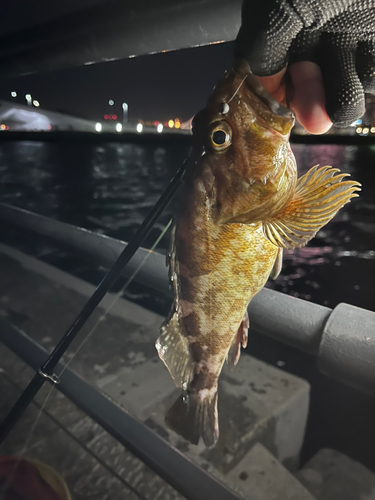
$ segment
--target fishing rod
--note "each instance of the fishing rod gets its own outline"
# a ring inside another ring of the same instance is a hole
[[[83,326],[109,290],[149,233],[158,218],[169,203],[179,187],[182,178],[186,168],[186,160],[170,182],[168,186],[155,205],[122,252],[106,275],[97,287],[95,291],[54,349],[30,382],[3,421],[0,425],[0,446],[47,379],[55,384],[59,382],[59,378],[53,373],[53,371],[60,359]]]

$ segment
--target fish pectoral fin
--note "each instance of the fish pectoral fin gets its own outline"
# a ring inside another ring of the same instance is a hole
[[[270,274],[270,278],[274,280],[276,280],[280,273],[282,268],[283,249],[279,247],[278,251],[274,265]]]
[[[321,167],[315,166],[304,175],[298,179],[295,193],[290,203],[279,213],[271,219],[263,221],[263,233],[268,240],[275,245],[282,248],[294,248],[303,246],[326,224],[331,220],[340,208],[350,201],[352,197],[357,197],[361,186],[358,182],[351,180],[342,180],[350,174],[342,174],[338,169],[327,166]]]
[[[246,310],[237,332],[233,340],[228,352],[227,357],[227,364],[231,370],[238,362],[240,357],[241,347],[246,348],[247,344],[248,337],[249,319],[247,310]]]
[[[160,331],[161,333],[155,344],[159,357],[164,363],[171,375],[176,386],[185,390],[192,379],[195,364],[190,353],[188,340],[180,333],[180,327],[176,311],[162,326]]]

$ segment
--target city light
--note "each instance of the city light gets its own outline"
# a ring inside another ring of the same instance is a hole
[[[35,107],[39,107],[40,105],[39,101],[35,100],[33,100],[33,104]]]
[[[117,123],[116,126],[116,131],[120,133],[122,130],[122,125],[121,123]]]
[[[175,122],[174,124],[175,128],[179,129],[181,127],[181,123],[179,119],[177,118],[176,117]]]
[[[363,134],[367,135],[369,131],[369,128],[365,127],[362,132],[363,132]]]
[[[360,134],[362,131],[362,129],[363,128],[359,127],[356,129],[356,133]]]
[[[173,128],[174,126],[174,122],[172,119],[168,121],[168,124],[169,128]]]
[[[17,97],[17,94],[14,90],[13,92],[12,90],[11,95],[13,98]]]
[[[370,131],[372,132],[370,133],[375,133],[375,127],[371,127]]]
[[[157,126],[157,132],[160,133],[163,131],[163,126],[160,122]]]
[[[6,130],[6,125],[5,124],[1,124],[0,127],[1,130]]]
[[[109,105],[112,106],[114,105],[114,102],[111,98],[108,102]]]
[[[140,133],[143,131],[143,125],[142,123],[138,123],[136,127],[137,132]]]
[[[102,124],[98,122],[97,124],[96,122],[95,129],[97,132],[101,132],[102,130]]]
[[[26,94],[25,97],[26,100],[28,105],[30,106],[32,102],[32,98],[30,94]]]

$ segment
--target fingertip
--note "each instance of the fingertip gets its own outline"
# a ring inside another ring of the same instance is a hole
[[[312,134],[322,134],[328,131],[331,127],[332,123],[326,111],[325,104],[325,92],[323,84],[321,70],[315,63],[305,61],[298,62],[290,66],[289,71],[293,86],[293,96],[291,100],[291,108],[295,111],[296,117],[300,124],[304,127],[306,131]]]
[[[308,133],[316,135],[323,134],[329,131],[332,126],[332,122],[326,112],[325,107],[315,103],[310,103],[306,109],[300,109],[295,111],[296,117],[298,121],[305,129]]]

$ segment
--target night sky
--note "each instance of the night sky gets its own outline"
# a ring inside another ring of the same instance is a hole
[[[156,54],[58,71],[9,79],[0,81],[0,99],[11,100],[10,91],[16,91],[18,96],[14,101],[26,105],[24,95],[28,93],[41,104],[41,108],[50,109],[93,120],[103,119],[103,114],[110,112],[121,115],[121,102],[127,102],[129,106],[129,120],[164,120],[177,117],[187,120],[205,105],[206,101],[218,79],[231,62],[233,54],[233,43],[223,43],[203,47]],[[116,102],[114,106],[107,105],[110,98]]]

